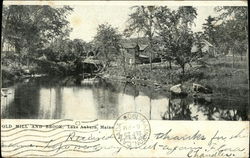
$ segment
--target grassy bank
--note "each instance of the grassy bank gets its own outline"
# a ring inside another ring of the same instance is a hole
[[[136,83],[135,84],[147,86],[155,88],[161,88],[169,90],[170,87],[176,84],[182,83],[188,92],[191,91],[192,83],[197,83],[211,87],[213,89],[213,93],[215,97],[221,97],[242,98],[247,99],[249,94],[248,79],[248,74],[247,61],[245,57],[243,60],[236,58],[233,63],[232,57],[227,57],[223,57],[213,58],[209,58],[205,60],[205,64],[194,63],[190,64],[193,66],[186,66],[186,71],[184,75],[182,73],[180,68],[176,65],[172,65],[172,69],[170,69],[168,63],[157,63],[153,64],[152,72],[151,73],[149,65],[126,66],[125,69],[121,66],[111,67],[105,71],[104,76],[110,79],[125,80]]]

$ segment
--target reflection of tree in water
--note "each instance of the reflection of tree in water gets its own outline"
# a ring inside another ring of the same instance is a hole
[[[169,102],[168,109],[162,117],[165,120],[191,120],[191,115],[190,117],[191,112],[189,108],[188,100],[179,98],[174,98],[176,99],[169,99]]]
[[[105,80],[100,80],[97,85],[93,85],[92,90],[93,88],[93,92],[94,100],[96,105],[97,111],[97,115],[99,118],[100,119],[113,119],[118,117],[118,105],[117,107],[118,101],[118,94],[115,86],[110,83],[103,81]]]
[[[21,82],[16,84],[15,89],[14,98],[13,102],[10,103],[7,110],[2,117],[10,118],[29,119],[35,119],[39,118],[44,119],[61,119],[62,107],[62,88],[57,86],[55,86],[53,78],[47,77],[42,77],[40,78],[30,78],[26,79]],[[41,112],[40,110],[44,108],[40,105],[41,94],[40,93],[41,87],[44,88],[48,88],[48,97],[45,99],[48,100],[48,106],[52,107],[55,106],[55,111],[46,111],[46,113]],[[53,90],[55,90],[55,96],[52,96]],[[57,81],[57,84],[61,83]]]
[[[220,102],[208,101],[203,98],[193,98],[193,103],[189,104],[191,103],[186,99],[188,98],[175,98],[169,100],[169,104],[168,109],[162,117],[162,119],[167,120],[247,120],[247,115],[246,110],[247,109],[238,107],[238,108],[235,107],[236,103],[228,102],[224,102],[226,101]],[[245,107],[247,106],[241,105],[241,107]],[[217,105],[219,106],[214,106]]]
[[[138,112],[139,108],[138,110],[138,106],[136,102],[136,97],[140,96],[139,95],[139,92],[138,87],[134,84],[130,82],[124,82],[126,83],[122,83],[121,86],[123,87],[121,91],[119,92],[123,95],[125,94],[129,96],[133,96],[133,100],[132,107],[134,107],[134,108],[129,110],[131,113],[131,110],[135,112]]]
[[[3,114],[2,118],[9,118],[16,119],[14,118],[23,119],[35,119],[38,117],[39,113],[39,89],[29,84],[21,84],[15,88],[15,94],[13,102],[12,101],[8,107],[7,106],[8,109],[4,115]]]
[[[123,94],[127,94],[133,96],[134,96],[134,100],[138,95],[139,97],[139,91],[136,85],[129,82],[124,82],[126,83],[122,83],[121,85],[123,88],[122,92]]]
[[[56,87],[55,90],[55,96],[56,94],[55,99],[55,111],[53,115],[53,119],[63,119],[61,118],[62,110],[62,103],[63,105],[62,100],[62,88],[60,87]]]
[[[46,76],[41,78],[36,78],[32,80],[30,80],[29,84],[32,84],[40,90],[41,87],[50,89],[49,90],[49,97],[47,98],[49,102],[50,105],[49,105],[53,110],[45,111],[50,113],[43,114],[43,116],[39,116],[45,119],[60,119],[62,118],[63,108],[62,110],[63,101],[62,103],[63,98],[61,97],[63,97],[62,92],[63,94],[63,89],[62,85],[67,85],[65,81],[73,80],[72,79],[72,77],[63,77],[65,78],[53,77]]]
[[[244,99],[240,101],[234,98],[222,98],[216,99],[214,98],[210,101],[205,98],[195,98],[191,97],[181,98],[172,98],[170,97],[168,105],[161,111],[159,111],[162,119],[171,120],[247,120],[247,111],[248,101],[244,100]],[[152,101],[161,95],[154,92],[151,87],[145,87],[149,89],[146,89],[130,83],[112,82],[108,82],[99,78],[96,78],[97,82],[83,84],[77,85],[81,90],[81,87],[88,88],[93,90],[93,99],[96,106],[98,119],[113,119],[118,117],[119,113],[119,108],[118,104],[119,94],[126,94],[134,97],[135,105],[135,111],[141,108],[144,113],[150,116],[147,118],[151,119],[152,108],[154,114],[154,107]],[[41,99],[39,91],[41,87],[46,88],[54,89],[55,102],[53,104],[55,113],[47,116],[57,119],[61,118],[63,110],[61,101],[64,99],[62,99],[63,87],[75,87],[77,83],[75,83],[76,79],[72,78],[53,79],[47,78],[33,79],[21,84],[17,84],[13,98],[13,101],[6,107],[6,111],[2,114],[2,118],[36,118],[40,115],[39,113],[40,105],[39,101]],[[141,106],[136,106],[136,98],[142,93],[149,98],[149,104]],[[77,88],[73,89],[73,91],[79,89]]]
[[[214,107],[216,107],[216,111],[214,112],[213,116],[215,116],[217,120],[247,120],[247,108],[246,110],[247,104],[243,101],[242,103],[242,101],[231,98],[229,100],[229,97],[227,101],[220,101],[222,100],[217,101],[217,100],[213,102]],[[222,106],[215,106],[217,105],[221,105]]]
[[[203,106],[205,110],[204,111],[205,115],[206,113],[208,117],[207,119],[210,120],[246,120],[247,118],[246,111],[244,107],[247,107],[243,104],[242,104],[239,102],[226,99],[228,100],[213,100],[213,101],[208,107],[206,104],[204,105]],[[202,104],[198,103],[199,106],[202,106]]]

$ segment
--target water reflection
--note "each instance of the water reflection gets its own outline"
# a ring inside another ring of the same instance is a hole
[[[227,101],[228,99],[195,98],[191,96],[183,98],[178,98],[170,96],[163,92],[158,94],[154,89],[139,87],[131,83],[109,82],[99,78],[81,80],[70,77],[61,79],[55,78],[49,78],[31,79],[21,83],[18,83],[9,88],[5,95],[1,95],[1,110],[2,118],[17,119],[79,119],[83,120],[104,119],[115,119],[123,113],[132,111],[141,113],[149,119],[156,120],[242,120],[247,120],[247,112],[246,108],[248,103],[244,100],[240,102]]]
[[[189,102],[188,104],[187,100],[178,98],[177,99],[175,98],[176,99],[171,99],[169,100],[169,104],[168,108],[163,117],[163,119],[172,120],[191,120],[191,112],[189,106]]]

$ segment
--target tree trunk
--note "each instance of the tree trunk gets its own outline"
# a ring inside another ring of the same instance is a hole
[[[150,101],[149,114],[149,118],[151,121],[151,117],[152,113],[151,115],[152,111],[152,92],[150,92]]]
[[[22,57],[20,45],[19,46],[18,41],[15,41],[15,50],[18,55],[17,59],[18,57],[17,61],[18,59],[18,63],[17,66],[18,64],[18,69],[21,69],[21,65]]]
[[[3,52],[4,44],[5,40],[5,36],[3,32],[1,44],[1,52]]]
[[[233,58],[232,67],[233,69],[234,67],[234,61],[235,63],[234,59],[235,61],[234,56],[234,51],[232,51]]]
[[[183,76],[185,73],[185,65],[181,65],[182,71]]]
[[[150,72],[152,72],[152,47],[153,43],[152,45],[153,39],[152,35],[153,36],[152,32],[153,20],[152,12],[150,15],[149,24],[149,28],[148,32],[149,30],[149,35],[150,49]]]
[[[134,70],[136,70],[136,56],[137,50],[135,50],[134,55]]]
[[[2,35],[1,48],[1,53],[3,51],[4,43],[6,38],[5,35],[7,27],[7,26],[9,19],[10,13],[8,10],[7,18],[6,19],[5,26],[2,30]]]
[[[126,60],[125,62],[126,59],[123,51],[123,67],[125,75],[126,76],[127,75],[126,72]]]
[[[171,60],[169,60],[169,68],[172,69]]]
[[[150,72],[152,72],[152,36],[151,32],[149,37],[150,47]]]
[[[27,58],[27,62],[28,70],[30,67],[30,62],[29,58]]]

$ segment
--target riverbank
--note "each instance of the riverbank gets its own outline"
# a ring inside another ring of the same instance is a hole
[[[27,78],[34,78],[46,76],[48,74],[41,74],[41,73],[39,74],[28,71],[26,71],[22,69],[11,69],[7,67],[2,65],[1,71],[2,81],[2,87],[7,87],[9,85],[13,84],[14,82],[18,82]]]
[[[205,63],[202,64],[192,63],[192,67],[188,66],[187,65],[185,74],[183,75],[180,68],[176,65],[172,65],[172,69],[170,69],[167,63],[158,63],[153,64],[152,72],[151,73],[149,65],[137,65],[136,68],[133,66],[126,66],[125,70],[121,67],[111,67],[107,70],[106,70],[102,76],[105,78],[113,80],[120,80],[124,82],[131,82],[139,86],[145,86],[159,90],[163,89],[165,91],[169,92],[170,87],[177,84],[182,83],[186,92],[189,93],[192,91],[192,84],[195,83],[211,87],[213,91],[213,96],[217,98],[229,98],[235,100],[244,100],[247,104],[249,95],[248,78],[247,60],[246,58],[242,60],[239,58],[235,59],[234,64],[232,58],[233,57],[227,57],[223,57],[213,58],[208,58]]]
[[[220,98],[230,98],[236,100],[245,100],[245,102],[248,102],[249,89],[248,88],[248,76],[247,61],[245,57],[242,61],[239,57],[233,62],[232,57],[223,57],[213,58],[208,58],[205,63],[192,63],[192,67],[188,66],[186,68],[185,74],[183,75],[180,68],[176,65],[172,64],[172,68],[170,70],[168,63],[154,63],[153,66],[152,72],[150,72],[150,65],[137,65],[136,67],[127,65],[125,68],[121,66],[116,66],[110,67],[105,71],[101,74],[96,74],[102,78],[122,82],[128,82],[133,84],[139,87],[146,87],[151,89],[155,91],[161,91],[168,94],[171,86],[182,83],[185,91],[190,95],[192,91],[192,84],[197,83],[202,85],[211,87],[213,91],[213,96]],[[5,66],[2,66],[2,84],[5,85],[12,82],[20,80],[27,77],[36,77],[36,75],[25,74],[25,71],[15,71]]]

